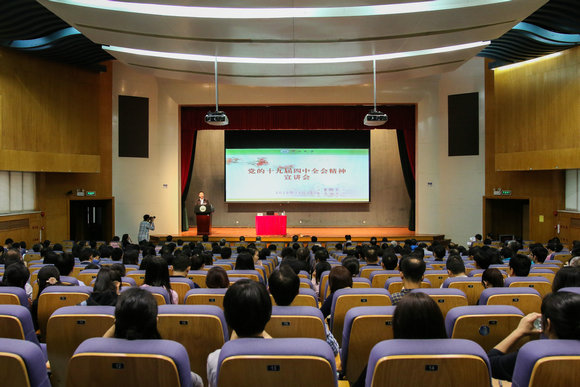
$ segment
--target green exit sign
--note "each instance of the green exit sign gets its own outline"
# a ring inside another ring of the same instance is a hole
[[[502,190],[502,195],[511,195],[512,193],[512,191],[510,190]],[[87,195],[89,195],[88,192]]]
[[[96,196],[96,191],[86,191],[86,196]]]

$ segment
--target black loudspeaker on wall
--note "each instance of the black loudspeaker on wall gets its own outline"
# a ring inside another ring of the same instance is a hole
[[[448,156],[470,156],[479,154],[479,93],[468,93],[464,94],[452,95],[448,96]]]
[[[149,116],[148,105],[149,101],[148,98],[119,95],[118,111],[119,123],[118,127],[119,139],[119,157],[131,157],[148,158],[148,149],[149,129],[148,122]]]

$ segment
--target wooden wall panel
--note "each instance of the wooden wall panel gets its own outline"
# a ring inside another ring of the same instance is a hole
[[[14,169],[30,171],[48,171],[67,172],[74,169],[86,172],[98,172],[100,154],[99,143],[99,115],[98,117],[100,75],[74,67],[40,59],[1,48],[0,53],[0,100],[0,150],[11,152],[10,156],[0,158],[0,169]],[[15,164],[13,159],[25,158],[27,162],[23,165]]]
[[[496,122],[495,151],[495,169],[500,170],[524,170],[571,169],[580,168],[580,87],[580,46],[562,52],[559,56],[518,67],[494,70],[495,82],[495,103],[499,108],[495,117]]]
[[[27,244],[27,248],[31,248],[33,244],[39,243],[40,241],[41,234],[40,234],[42,222],[40,213],[32,213],[0,216],[0,243],[4,244],[4,241],[8,238],[10,238],[17,242],[25,241]]]
[[[493,196],[493,188],[511,189],[513,197],[530,199],[529,237],[535,241],[545,242],[556,235],[555,231],[556,219],[554,212],[564,206],[565,178],[563,170],[529,171],[499,171],[497,164],[496,144],[502,143],[504,138],[511,138],[518,135],[511,132],[519,130],[503,127],[497,127],[496,115],[510,116],[504,111],[513,108],[500,103],[495,97],[495,89],[494,76],[498,73],[486,69],[485,109],[486,113],[486,129],[485,190],[485,195],[489,197]],[[484,214],[483,230],[489,214]],[[544,216],[544,221],[540,223],[540,215]],[[546,162],[540,158],[537,162]]]
[[[557,221],[560,226],[560,234],[558,235],[562,243],[570,246],[574,240],[580,240],[580,212],[570,211],[558,211]]]

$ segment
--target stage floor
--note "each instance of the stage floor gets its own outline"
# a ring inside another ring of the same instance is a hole
[[[262,241],[275,241],[279,240],[290,241],[293,235],[298,235],[301,241],[310,241],[310,236],[317,236],[320,241],[339,241],[344,240],[344,236],[348,234],[356,241],[366,241],[374,236],[380,241],[384,236],[391,240],[403,240],[411,238],[426,241],[431,241],[434,239],[443,239],[444,235],[438,234],[418,234],[403,227],[296,227],[287,227],[287,235],[274,235],[262,236]],[[256,237],[256,232],[254,227],[212,227],[209,237],[210,241],[218,240],[224,238],[230,241],[237,241],[240,236],[244,236],[247,241],[254,241]],[[201,236],[197,236],[197,229],[194,227],[177,235],[173,235],[174,239],[179,238],[186,240],[201,240]],[[151,238],[158,238],[163,241],[167,235],[157,235],[153,234]]]

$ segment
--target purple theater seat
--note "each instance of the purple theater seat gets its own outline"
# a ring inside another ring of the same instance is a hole
[[[580,294],[580,287],[565,287],[558,290],[560,292],[571,292]]]
[[[120,282],[129,283],[131,287],[135,287],[137,286],[135,280],[133,278],[127,277],[122,277]]]
[[[391,277],[393,278],[389,278],[386,282],[384,288],[388,290],[389,286],[393,283],[402,283],[402,278],[398,277]],[[428,279],[424,279],[421,281],[429,284],[431,283]]]
[[[60,276],[60,280],[62,284],[74,286],[79,286],[79,282],[77,278],[70,276]]]
[[[0,315],[12,317],[18,319],[22,328],[22,332],[24,336],[24,339],[33,343],[40,346],[39,342],[36,335],[30,312],[26,307],[19,305],[0,305]]]
[[[46,368],[46,359],[38,345],[25,341],[12,339],[0,338],[0,363],[4,362],[3,358],[7,355],[16,355],[22,360],[26,368],[23,372],[26,372],[28,381],[31,387],[51,387]],[[21,382],[25,382],[23,379]]]
[[[481,295],[479,301],[479,305],[487,305],[489,298],[495,295],[512,294],[527,294],[536,295],[540,298],[540,293],[536,290],[532,288],[520,287],[515,287],[510,288],[506,287],[501,288],[500,287],[496,288],[489,288],[484,290]]]
[[[487,376],[485,382],[473,383],[472,386],[491,385],[491,370],[488,357],[482,348],[477,344],[469,340],[457,339],[439,339],[423,340],[401,339],[394,339],[380,342],[373,348],[369,357],[365,385],[367,387],[384,385],[379,381],[372,382],[376,367],[384,365],[385,358],[394,357],[419,355],[417,356],[429,355],[433,355],[435,359],[437,355],[463,355],[479,357],[485,364],[486,368],[485,373]],[[414,369],[409,367],[406,371],[410,378],[420,378],[419,373],[428,373],[439,378],[445,378],[446,385],[460,385],[452,380],[446,380],[455,375],[454,369],[440,369],[441,365],[433,365],[429,366],[429,359],[425,359],[424,364],[419,368]],[[398,372],[402,372],[399,368]]]
[[[277,315],[281,316],[288,315],[299,315],[319,317],[323,322],[324,320],[323,315],[320,309],[314,307],[304,306],[273,306],[272,311],[272,315]]]
[[[482,274],[485,270],[483,269],[475,269],[473,270],[468,273],[468,277],[475,277],[477,273],[478,274]]]
[[[512,386],[517,387],[536,387],[549,385],[552,383],[546,381],[548,380],[560,386],[569,386],[578,385],[580,373],[580,341],[576,340],[538,340],[527,343],[519,350],[512,379]],[[543,372],[544,381],[534,381],[532,377],[535,367],[536,371],[541,367],[547,367]],[[574,363],[566,363],[567,372],[557,365],[557,363],[563,361],[562,357],[568,357]],[[556,363],[556,368],[551,369],[551,364]],[[542,364],[536,364],[541,360],[545,362]],[[551,361],[549,357],[556,357]]]
[[[350,341],[350,337],[353,325],[356,319],[360,318],[376,316],[384,316],[385,318],[382,324],[383,327],[388,326],[392,328],[392,323],[391,319],[394,313],[395,306],[364,306],[360,307],[354,307],[347,311],[344,321],[342,339],[342,346],[340,354],[342,368],[350,382],[356,381],[359,375],[350,375],[353,373],[358,373],[362,372],[363,368],[349,366],[349,349],[351,345]],[[375,331],[373,332],[369,332],[371,337],[376,338],[375,344],[383,340],[381,334],[382,332]],[[368,353],[365,357],[364,362],[366,363],[368,357]],[[362,343],[353,343],[353,345],[360,344]],[[371,348],[369,348],[369,354]]]
[[[231,282],[233,276],[238,275],[256,275],[258,278],[260,283],[264,284],[266,283],[263,276],[262,275],[259,271],[255,270],[231,270],[227,271],[227,273]]]
[[[505,279],[505,287],[510,287],[511,284],[515,282],[538,282],[549,283],[551,282],[547,279],[543,277],[529,277],[531,276],[521,277],[515,276],[513,277],[509,277]]]
[[[183,345],[174,341],[166,340],[130,340],[111,338],[92,338],[86,340],[80,344],[70,362],[71,366],[68,371],[70,377],[71,369],[74,369],[74,356],[81,354],[93,354],[97,353],[106,354],[146,354],[163,356],[172,359],[178,372],[181,387],[190,387],[193,383],[187,351]],[[95,374],[101,371],[104,373],[110,372],[111,368],[104,370],[94,370]],[[91,384],[98,385],[98,381],[92,379]],[[138,373],[139,371],[133,371]]]
[[[463,316],[482,315],[513,315],[524,316],[524,314],[516,307],[509,305],[478,305],[474,306],[464,306],[451,309],[448,313],[445,319],[445,326],[448,337],[452,337],[453,330],[458,319],[459,319]]]
[[[301,277],[299,277],[300,282],[301,284],[303,283],[308,285],[308,289],[313,289],[313,285],[311,281],[308,279]],[[306,288],[301,286],[302,289],[304,289]]]
[[[227,323],[226,324],[224,313],[222,309],[216,306],[212,305],[176,305],[172,304],[170,305],[160,305],[158,309],[158,314],[198,314],[216,316],[220,320],[224,336],[224,340],[227,341],[229,340],[229,335]]]
[[[153,294],[157,294],[162,295],[164,299],[166,304],[171,304],[171,298],[168,291],[164,287],[150,286],[142,286],[141,288],[145,289]]]
[[[448,288],[420,288],[418,289],[413,289],[412,292],[421,292],[431,296],[432,295],[446,295],[461,296],[466,297],[465,293],[462,291],[458,289]]]
[[[306,276],[307,279],[311,279],[311,277],[310,273],[306,272],[308,271],[301,270],[299,273],[299,275],[303,275]]]
[[[228,368],[232,366],[236,360],[244,360],[245,355],[251,357],[251,363],[259,361],[259,358],[267,358],[272,355],[272,360],[267,360],[268,366],[261,368],[262,372],[242,373],[237,373],[233,376],[239,385],[255,385],[245,378],[260,380],[266,377],[281,377],[275,385],[282,386],[289,386],[291,381],[284,376],[296,374],[299,370],[291,368],[290,363],[287,367],[279,365],[288,359],[308,357],[307,362],[312,362],[314,358],[320,358],[321,369],[308,381],[314,385],[323,385],[319,380],[322,376],[326,383],[334,386],[338,386],[335,359],[334,355],[329,345],[323,340],[307,338],[286,338],[265,340],[260,338],[243,338],[225,343],[220,352],[218,360],[217,381],[220,386],[220,377],[228,377]]]
[[[18,298],[18,300],[21,306],[27,307],[29,306],[28,297],[25,290],[22,288],[18,287],[0,286],[0,294],[11,295]]]
[[[170,282],[177,282],[189,284],[190,288],[194,288],[193,282],[191,279],[184,277],[170,277]]]

